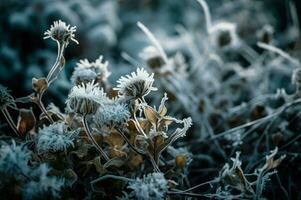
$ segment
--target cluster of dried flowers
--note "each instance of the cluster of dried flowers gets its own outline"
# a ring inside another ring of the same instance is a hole
[[[57,57],[47,76],[32,79],[33,93],[25,97],[14,99],[7,88],[0,85],[0,110],[15,135],[1,136],[0,151],[0,193],[4,198],[25,199],[56,199],[146,199],[263,199],[270,179],[275,176],[284,196],[289,199],[292,195],[282,185],[276,169],[285,158],[285,154],[300,157],[298,153],[293,154],[284,150],[300,138],[294,134],[300,127],[290,127],[300,119],[295,110],[299,108],[301,83],[300,62],[272,45],[273,31],[269,25],[258,32],[258,47],[266,50],[260,55],[242,41],[237,32],[236,24],[226,21],[213,23],[207,3],[203,0],[197,0],[204,12],[206,24],[204,38],[200,43],[204,47],[202,52],[194,42],[199,40],[199,35],[179,27],[179,38],[185,38],[184,42],[172,56],[165,52],[164,46],[144,24],[138,22],[138,26],[149,40],[151,44],[145,47],[139,55],[140,60],[136,60],[127,54],[122,54],[128,61],[146,66],[118,79],[116,85],[109,83],[109,64],[102,55],[94,61],[80,60],[75,68],[71,77],[72,87],[66,100],[64,113],[52,103],[44,107],[43,98],[45,93],[58,78],[65,65],[64,52],[71,43],[79,43],[75,38],[76,27],[71,26],[60,20],[55,22],[45,33],[45,39],[49,38],[56,42],[58,48]],[[276,94],[269,93],[275,88],[274,81],[268,82],[278,73],[280,64],[287,65],[282,74],[289,74],[296,89],[290,96],[284,89],[278,89]],[[228,61],[232,57],[240,56],[251,65],[245,67]],[[40,115],[23,106],[34,103],[40,110]],[[12,114],[16,111],[20,113],[16,124]],[[241,150],[244,160],[239,160]],[[282,156],[276,159],[278,150]],[[257,84],[259,89],[251,88]],[[185,56],[191,58],[188,63]],[[288,186],[294,190],[296,186]]]

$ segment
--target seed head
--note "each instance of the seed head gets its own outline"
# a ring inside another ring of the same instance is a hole
[[[108,99],[106,95],[106,93],[104,93],[103,89],[100,89],[97,84],[94,84],[94,82],[90,82],[85,84],[83,82],[81,85],[75,86],[72,88],[70,93],[66,102],[68,110],[80,114],[90,114],[95,113],[100,105],[108,101]]]
[[[119,95],[134,99],[141,98],[142,98],[148,94],[152,91],[156,91],[158,89],[154,87],[153,88],[154,77],[153,79],[154,74],[149,75],[143,68],[138,68],[136,72],[132,72],[131,75],[122,76],[117,82],[118,83],[117,87],[113,88],[113,89],[118,91]]]
[[[70,27],[69,23],[68,25],[64,22],[60,20],[56,21],[54,21],[53,25],[51,25],[50,29],[45,32],[44,35],[45,35],[44,39],[51,38],[51,39],[60,43],[62,43],[69,44],[70,40],[73,41],[78,44],[78,42],[75,38],[74,32],[75,34],[76,30],[76,26],[74,26]]]
[[[110,75],[111,74],[108,70],[108,61],[103,62],[103,56],[98,56],[100,57],[93,62],[89,62],[88,59],[81,60],[77,63],[77,67],[75,69],[71,78],[71,80],[74,84],[83,82],[92,81],[94,80],[97,81],[105,82]]]

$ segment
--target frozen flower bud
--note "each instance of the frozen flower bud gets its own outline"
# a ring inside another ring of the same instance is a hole
[[[39,130],[38,136],[37,139],[37,148],[39,152],[49,152],[66,151],[69,147],[73,147],[74,145],[73,141],[76,136],[77,136],[78,132],[73,130],[74,131],[69,131],[67,125],[61,122],[62,123],[55,123],[45,127]]]
[[[9,90],[7,88],[0,84],[0,109],[3,109],[8,106],[13,106],[14,104],[14,98],[9,94]]]
[[[184,168],[184,167],[189,165],[192,161],[192,155],[188,150],[187,148],[175,148],[171,146],[170,145],[167,149],[167,151],[173,158],[174,156],[175,161],[175,165],[179,168]]]
[[[267,24],[263,26],[263,28],[258,31],[257,31],[256,35],[257,35],[258,40],[264,43],[268,44],[272,42],[274,32],[274,28],[271,25]]]
[[[143,49],[143,50],[139,55],[147,64],[151,69],[156,69],[162,67],[164,65],[164,61],[160,53],[154,46],[148,46]]]
[[[66,103],[69,110],[79,114],[90,114],[95,113],[100,105],[108,101],[108,99],[106,95],[103,90],[98,87],[96,83],[95,85],[94,82],[90,82],[86,84],[82,83],[81,85],[75,86],[72,88],[67,100]]]
[[[87,59],[81,60],[77,63],[77,67],[75,69],[71,78],[72,83],[75,84],[81,84],[82,82],[86,82],[93,81],[101,83],[106,82],[111,73],[108,70],[108,61],[103,62],[103,56],[98,56],[100,57],[93,62],[89,62]]]
[[[236,24],[231,23],[227,22],[221,22],[212,26],[209,31],[210,40],[214,46],[222,48],[227,47],[232,47],[236,46],[238,42],[238,38],[236,30]]]
[[[74,32],[75,34],[76,30],[76,26],[74,26],[70,27],[69,23],[68,25],[64,22],[60,20],[56,21],[54,21],[53,25],[51,25],[50,29],[45,32],[44,35],[45,35],[44,39],[51,38],[51,39],[60,43],[64,43],[68,45],[70,41],[73,41],[78,44],[78,42],[75,38]]]
[[[166,193],[168,189],[168,182],[165,178],[163,173],[150,173],[152,174],[144,175],[142,179],[138,178],[133,182],[130,182],[128,188],[132,189],[137,200],[157,200],[164,199]]]
[[[153,79],[154,74],[149,75],[143,68],[138,68],[136,72],[132,72],[131,75],[122,76],[117,82],[118,83],[117,87],[113,88],[114,90],[118,91],[119,95],[122,96],[129,97],[127,98],[134,99],[143,98],[152,91],[156,91],[158,89],[154,87],[153,88],[154,77]]]
[[[112,127],[120,126],[128,121],[130,117],[130,113],[128,108],[125,104],[116,102],[111,102],[113,103],[107,103],[99,107],[94,117],[94,119],[96,123],[99,127],[105,126]]]
[[[32,86],[34,91],[38,93],[42,93],[43,92],[47,89],[48,85],[48,82],[46,78],[42,78],[38,79],[34,78],[32,80]]]

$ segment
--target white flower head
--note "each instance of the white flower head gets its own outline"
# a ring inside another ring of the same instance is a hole
[[[154,46],[150,45],[150,46],[145,47],[139,55],[148,65],[150,68],[154,69],[162,67],[165,64],[163,59],[160,53]]]
[[[81,60],[77,63],[77,67],[76,67],[72,76],[72,82],[76,81],[80,81],[79,82],[83,79],[90,79],[90,81],[95,80],[106,81],[108,77],[109,77],[111,73],[108,70],[108,61],[103,62],[103,56],[98,56],[100,57],[93,62],[89,62],[89,60],[87,59]],[[89,77],[87,73],[89,71],[90,73]],[[82,72],[87,72],[85,73],[80,73]],[[93,75],[92,73],[93,71]]]
[[[154,74],[153,72],[150,76],[143,68],[138,68],[136,72],[132,72],[131,75],[122,76],[117,82],[118,83],[117,87],[113,88],[113,89],[118,91],[119,95],[124,95],[124,96],[136,99],[138,98],[142,98],[148,94],[152,91],[156,91],[158,89],[154,87],[153,88],[154,77],[153,79]]]
[[[209,29],[209,33],[210,39],[214,46],[223,48],[224,47],[234,47],[238,45],[238,41],[239,41],[237,33],[237,28],[236,24],[228,22],[220,22],[214,25]]]
[[[72,26],[72,28],[68,23],[68,25],[64,22],[60,20],[56,21],[54,21],[49,30],[48,30],[43,34],[45,35],[44,39],[50,38],[55,41],[62,43],[63,42],[67,44],[69,44],[70,39],[72,41],[73,41],[78,44],[78,42],[75,38],[76,26]]]
[[[100,104],[102,104],[108,101],[108,98],[103,90],[99,88],[97,84],[94,84],[94,81],[88,83],[75,86],[72,88],[70,93],[69,93],[67,101],[66,100],[67,108],[71,111],[73,111],[80,114],[88,114],[95,113]]]

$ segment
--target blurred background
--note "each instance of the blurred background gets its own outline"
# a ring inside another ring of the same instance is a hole
[[[54,20],[62,20],[77,27],[76,38],[80,45],[73,44],[69,45],[66,54],[66,67],[60,78],[48,92],[51,101],[62,103],[67,95],[71,86],[69,80],[76,61],[86,58],[94,60],[100,55],[110,62],[109,69],[114,72],[110,78],[112,84],[121,75],[133,70],[136,66],[130,64],[120,55],[124,52],[134,58],[139,60],[139,53],[149,42],[146,36],[136,26],[137,21],[143,22],[156,36],[169,55],[183,47],[183,39],[176,30],[179,26],[197,33],[205,32],[204,14],[199,4],[193,0],[178,1],[168,0],[71,0],[0,0],[0,83],[8,87],[16,98],[31,93],[31,78],[45,76],[55,60],[56,54],[56,44],[50,40],[43,40],[43,34],[50,26]],[[237,24],[239,36],[251,46],[255,46],[257,40],[255,32],[266,25],[271,25],[274,29],[274,36],[278,46],[289,50],[296,47],[297,30],[291,29],[299,16],[297,13],[298,7],[294,7],[294,2],[287,0],[210,0],[208,2],[212,15],[213,20],[227,20]],[[184,54],[188,64],[190,58],[188,54]]]

